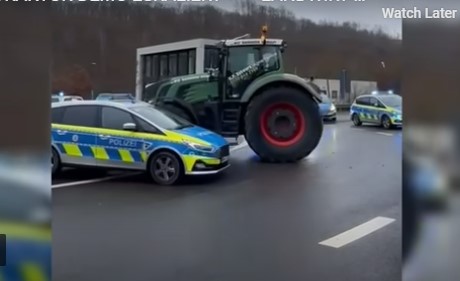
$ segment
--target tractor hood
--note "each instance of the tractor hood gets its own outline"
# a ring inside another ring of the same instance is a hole
[[[197,126],[191,126],[193,127],[188,127],[176,130],[172,130],[173,132],[184,135],[204,141],[214,146],[219,147],[223,146],[228,144],[228,142],[221,136],[213,132]]]
[[[208,74],[192,74],[190,75],[180,76],[161,80],[157,82],[145,85],[145,94],[143,100],[152,104],[156,104],[157,100],[167,94],[169,88],[176,84],[180,83],[183,84],[189,82],[189,83],[204,82],[209,81],[211,76]]]
[[[205,81],[209,80],[211,76],[208,74],[194,74],[190,75],[182,76],[171,78],[169,82],[172,84],[178,83],[189,82],[194,82]]]

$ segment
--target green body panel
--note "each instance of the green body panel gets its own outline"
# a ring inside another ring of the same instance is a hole
[[[166,93],[165,100],[180,99],[187,103],[192,104],[203,102],[209,100],[214,100],[218,98],[218,82],[209,75],[205,74],[206,75],[200,74],[202,75],[190,75],[172,79],[169,83],[165,83],[162,87],[169,85],[171,86]]]
[[[260,77],[253,81],[249,87],[247,88],[242,97],[241,102],[248,102],[255,93],[261,88],[268,84],[272,83],[285,82],[294,84],[303,88],[309,93],[311,94],[316,101],[320,101],[321,99],[320,93],[310,84],[312,83],[307,82],[302,78],[296,75],[287,73],[283,73],[279,71],[277,72],[271,72],[264,75]]]
[[[288,83],[303,89],[317,101],[321,101],[321,97],[319,92],[315,85],[298,76],[293,74],[285,73],[283,61],[283,57],[278,49],[269,46],[264,50],[260,50],[268,57],[260,58],[254,58],[254,63],[248,65],[237,69],[228,74],[228,68],[221,70],[221,74],[225,73],[226,77],[218,77],[217,73],[213,75],[207,74],[194,74],[172,78],[160,82],[160,84],[153,95],[157,104],[166,101],[180,100],[191,105],[197,104],[207,101],[219,101],[219,93],[221,93],[223,102],[231,95],[234,102],[238,100],[242,103],[247,103],[260,89],[268,84],[275,83]],[[228,63],[240,65],[243,59],[242,67],[244,64],[245,55],[237,52],[231,61],[229,57]],[[253,51],[252,46],[242,46],[250,53]],[[241,47],[233,47],[229,50],[237,50]],[[263,69],[259,68],[262,64],[267,66]],[[220,78],[222,83],[218,83]],[[271,65],[273,68],[269,69]]]
[[[196,103],[203,102],[207,100],[217,100],[219,91],[217,79],[212,79],[210,75],[202,75],[192,75],[184,76],[172,79],[166,82],[158,89],[157,93],[161,93],[164,88],[170,86],[169,88],[162,98],[165,100],[171,100],[177,98],[191,104]],[[298,76],[291,74],[277,71],[268,73],[255,79],[244,92],[241,98],[241,102],[244,103],[248,102],[255,93],[261,88],[268,84],[282,82],[291,83],[303,88],[314,97],[318,101],[321,99],[320,95],[311,84]]]
[[[178,99],[190,104],[198,103],[212,99],[217,99],[218,95],[218,81],[207,74],[191,74],[193,75],[182,76],[160,81],[160,85],[155,92],[155,103],[166,101],[171,101],[175,99]]]

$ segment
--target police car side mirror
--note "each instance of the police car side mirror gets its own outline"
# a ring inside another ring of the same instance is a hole
[[[136,131],[137,127],[136,129],[136,124],[132,123],[125,123],[123,126],[123,130],[130,131]]]

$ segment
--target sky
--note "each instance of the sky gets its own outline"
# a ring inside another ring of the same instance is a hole
[[[402,0],[366,0],[362,1],[348,0],[336,0],[325,2],[325,0],[297,0],[297,2],[290,0],[284,1],[278,0],[274,0],[270,2],[266,2],[262,0],[254,0],[257,4],[278,7],[284,6],[287,10],[293,11],[297,18],[306,18],[316,22],[324,21],[343,22],[355,22],[364,28],[371,29],[379,28],[386,33],[392,36],[401,38],[402,23],[402,19],[384,19],[382,13],[382,8],[402,7]],[[237,1],[233,0],[212,0],[213,5],[220,7],[227,10],[235,9]],[[191,5],[209,4],[210,1],[203,0],[202,2],[187,2]]]

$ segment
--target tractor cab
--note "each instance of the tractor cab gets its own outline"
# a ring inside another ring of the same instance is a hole
[[[284,71],[282,55],[286,47],[285,41],[281,39],[274,39],[266,38],[267,28],[263,26],[261,38],[248,38],[248,34],[237,38],[222,40],[211,46],[218,55],[211,67],[205,69],[204,73],[180,76],[166,79],[147,85],[144,100],[160,107],[164,107],[170,111],[190,121],[227,137],[236,137],[245,131],[240,125],[241,121],[242,98],[249,88],[261,86],[256,81],[263,81],[267,77],[277,74],[282,75]]]
[[[267,29],[264,27],[261,38],[249,39],[245,36],[228,40],[223,40],[215,47],[219,49],[219,61],[217,69],[209,69],[208,73],[214,77],[220,76],[224,80],[225,84],[224,99],[234,100],[240,98],[246,89],[253,81],[262,76],[274,73],[284,73],[282,57],[282,53],[286,47],[286,43],[281,39],[268,39],[265,37]]]

